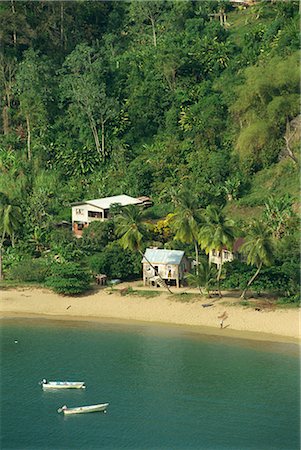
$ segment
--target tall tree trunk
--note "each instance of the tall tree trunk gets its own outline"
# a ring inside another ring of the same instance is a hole
[[[297,165],[299,164],[297,159],[293,153],[290,147],[289,140],[288,138],[284,137],[285,140],[287,153],[288,155],[295,164]]]
[[[92,116],[93,115],[88,114],[90,125],[91,130],[93,135],[96,148],[98,153],[101,155],[102,151],[102,150],[99,139],[98,132],[95,122]]]
[[[65,48],[64,41],[64,1],[61,1],[60,4],[60,37],[61,47],[64,48]]]
[[[2,112],[3,130],[3,134],[6,135],[9,133],[9,122],[8,107],[6,104],[3,108]]]
[[[223,259],[222,260],[223,250],[221,250],[220,253],[220,264],[218,274],[217,276],[218,288],[219,297],[221,298],[222,296],[220,288],[220,281],[222,269]]]
[[[158,46],[157,45],[156,31],[155,28],[155,21],[153,17],[151,15],[150,17],[151,25],[152,25],[153,41],[154,47]]]
[[[194,242],[195,249],[196,261],[196,275],[200,274],[199,273],[199,259],[198,244],[196,240]]]
[[[92,130],[95,142],[96,148],[99,154],[102,154],[102,150],[99,139],[97,128],[95,125],[92,125]]]
[[[27,150],[28,160],[31,161],[31,131],[29,115],[27,113],[26,117],[27,131]]]
[[[246,287],[243,291],[240,298],[245,299],[245,296],[249,287],[253,282],[258,275],[262,267],[262,262],[261,262],[258,267],[255,273],[251,278],[248,283]]]
[[[3,245],[5,237],[5,233],[3,230],[2,235],[2,236],[0,244],[0,280],[4,279],[3,278],[3,274],[2,261],[2,253]]]
[[[0,246],[0,280],[3,280],[2,265],[2,243]]]
[[[0,280],[3,280],[2,263],[2,243],[0,246]]]
[[[105,121],[103,118],[101,121],[101,130],[102,128],[101,134],[102,132],[101,137],[101,147],[103,156],[104,158],[105,152],[105,125],[104,127],[105,123]]]
[[[5,95],[3,96],[5,99],[6,104],[3,107],[2,113],[3,127],[3,134],[8,134],[10,130],[10,122],[9,111],[11,107],[11,93],[13,81],[12,82],[13,74],[13,69],[12,69],[10,64],[7,64],[6,68],[5,65],[4,59],[1,58],[1,69],[3,80]]]
[[[13,16],[13,41],[15,48],[17,44],[16,24],[16,21],[15,16],[16,12],[15,9],[14,0],[11,0],[11,4]]]
[[[290,142],[293,137],[294,137],[296,130],[291,131],[291,128],[289,119],[287,117],[286,127],[286,131],[284,137],[285,142],[286,146],[287,153],[288,155],[296,165],[299,165],[299,161],[298,160],[293,153],[290,146]]]

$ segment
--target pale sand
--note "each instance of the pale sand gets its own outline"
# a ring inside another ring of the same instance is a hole
[[[220,300],[203,298],[198,296],[188,302],[171,299],[169,294],[161,290],[160,296],[151,298],[140,297],[136,295],[122,296],[118,290],[130,285],[126,283],[117,287],[113,291],[109,288],[98,290],[87,296],[75,297],[66,297],[58,295],[45,289],[28,288],[5,289],[0,291],[0,318],[9,317],[39,317],[66,320],[100,321],[115,320],[138,321],[179,325],[193,327],[194,331],[205,334],[251,339],[281,342],[300,342],[300,309],[262,309],[258,311],[253,308],[234,305],[238,298],[228,298]],[[218,316],[227,311],[228,318],[224,322],[224,328],[220,330],[220,320]],[[201,307],[205,303],[213,303],[213,306]],[[177,293],[183,291],[174,288],[172,292]],[[226,301],[233,303],[230,305],[221,304]],[[186,292],[194,292],[186,289]]]

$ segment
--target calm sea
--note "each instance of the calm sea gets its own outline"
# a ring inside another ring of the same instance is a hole
[[[203,449],[207,450],[232,449],[244,450],[299,449],[300,387],[299,351],[296,345],[257,342],[198,335],[182,328],[151,325],[132,325],[61,322],[45,320],[11,320],[1,320],[1,449],[65,449],[133,449],[141,450],[162,449],[166,450]],[[44,377],[50,380],[84,380],[88,386],[86,390],[43,392],[38,383]],[[71,407],[92,404],[110,402],[107,414],[99,413],[65,417],[57,413],[57,408],[65,404]]]

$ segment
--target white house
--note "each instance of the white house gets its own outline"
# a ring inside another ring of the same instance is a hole
[[[214,263],[219,268],[221,264],[232,261],[239,258],[239,250],[242,245],[244,241],[244,239],[242,238],[238,238],[234,243],[232,252],[231,250],[230,252],[226,247],[221,250],[222,251],[215,250],[211,250],[209,253],[209,264]]]
[[[118,195],[115,196],[91,200],[80,202],[72,203],[72,227],[74,234],[78,237],[82,237],[82,230],[89,225],[92,221],[106,221],[109,217],[109,211],[111,206],[117,204],[123,207],[123,206],[144,204],[143,200],[136,198],[131,197],[127,195]]]
[[[184,279],[184,275],[189,272],[190,264],[183,251],[177,250],[157,249],[147,248],[142,260],[143,268],[143,281],[144,285],[160,285],[160,276],[166,284],[180,286]]]

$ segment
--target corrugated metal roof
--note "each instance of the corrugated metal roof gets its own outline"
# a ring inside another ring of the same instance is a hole
[[[159,264],[174,264],[179,265],[184,255],[184,251],[177,250],[157,249],[146,249],[142,262],[147,262],[147,259],[150,263],[155,264],[155,263]]]
[[[142,201],[136,198],[131,197],[127,195],[116,195],[118,196],[106,197],[107,198],[94,199],[81,202],[77,202],[72,204],[73,206],[78,205],[90,204],[98,208],[105,209],[109,209],[111,205],[117,203],[121,205],[121,206],[125,206],[133,204],[138,204],[143,203]]]

